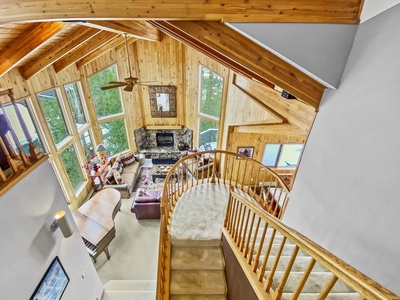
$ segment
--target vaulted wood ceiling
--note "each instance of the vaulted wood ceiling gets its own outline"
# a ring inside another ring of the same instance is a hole
[[[255,0],[206,1],[202,0],[172,1],[140,1],[120,0],[112,3],[102,0],[85,1],[63,0],[61,5],[58,0],[38,1],[0,2],[0,77],[16,67],[26,80],[50,65],[58,72],[73,64],[80,68],[112,48],[125,45],[122,33],[127,33],[131,42],[141,39],[157,42],[162,38],[161,31],[182,41],[213,57],[239,73],[270,85],[278,85],[297,96],[310,105],[317,108],[324,88],[321,84],[305,75],[266,50],[235,32],[222,22],[292,22],[358,24],[363,0],[304,0],[300,1],[278,0]],[[243,52],[243,44],[251,51]]]

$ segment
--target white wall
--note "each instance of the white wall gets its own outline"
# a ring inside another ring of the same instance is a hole
[[[70,278],[70,281],[62,298],[64,300],[90,299],[91,300],[100,299],[103,287],[91,260],[84,246],[57,180],[49,163],[45,161],[15,187],[0,198],[0,240],[2,245],[0,249],[0,300],[29,299],[46,270],[55,256],[58,256]],[[65,210],[74,230],[74,234],[68,238],[64,238],[59,230],[52,232],[50,228],[53,216],[58,210]],[[88,272],[84,275],[86,267]]]
[[[339,89],[326,92],[306,146],[293,189],[284,221],[384,286],[400,295],[399,275],[400,223],[400,171],[400,43],[400,4],[364,23],[359,26]]]
[[[339,84],[352,44],[358,25],[328,24],[311,24],[289,23],[229,23],[228,25],[279,56],[288,62],[328,87],[337,88]]]

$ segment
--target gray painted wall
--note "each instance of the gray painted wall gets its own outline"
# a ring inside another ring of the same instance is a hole
[[[230,23],[229,25],[234,29],[255,40],[261,45],[268,49],[278,52],[284,59],[301,69],[326,86],[337,88],[339,84],[352,44],[358,25],[322,24],[277,23]]]
[[[64,197],[50,164],[46,161],[25,178],[15,187],[0,198],[0,238],[2,245],[0,252],[0,299],[6,300],[29,299],[54,257],[58,255],[70,279],[70,281],[62,298],[64,300],[90,299],[95,300],[101,298],[103,287],[91,260],[83,244]],[[59,230],[51,232],[50,227],[54,214],[60,210],[65,210],[74,230],[74,234],[68,238],[64,238]]]
[[[400,209],[400,154],[400,139],[400,4],[393,8],[367,21],[359,26],[339,89],[326,91],[304,152],[284,220],[290,226],[295,228],[370,277],[400,295],[399,275],[400,223],[399,213]]]

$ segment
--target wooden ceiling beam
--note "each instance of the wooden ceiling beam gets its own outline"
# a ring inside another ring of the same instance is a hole
[[[112,39],[117,38],[115,37],[119,36],[112,32],[102,31],[82,44],[77,48],[69,53],[59,60],[54,63],[54,68],[57,73],[71,65],[75,63],[84,57],[88,55],[104,45],[105,44]]]
[[[96,50],[89,54],[84,57],[78,61],[76,63],[77,68],[79,69],[83,67],[85,65],[89,63],[105,53],[106,53],[111,50],[109,49],[115,48],[115,50],[121,46],[125,46],[125,41],[123,37],[116,37],[105,44]],[[131,43],[133,41],[132,40],[136,40],[138,39],[131,38]]]
[[[150,24],[145,21],[140,21],[129,20],[125,21],[88,21],[81,24],[91,27],[96,28],[103,30],[110,31],[120,34],[126,33],[130,36],[135,38],[159,42],[161,39],[161,35],[159,30]]]
[[[104,0],[79,1],[73,0],[49,0],[45,1],[3,1],[0,5],[1,22],[31,21],[76,20],[108,20],[113,19],[118,20],[196,20],[240,22],[296,22],[319,23],[336,23],[359,24],[359,13],[361,9],[363,0],[303,0],[299,1],[277,0],[253,0],[249,1],[237,0],[222,1],[186,0],[179,1],[165,0],[120,0],[112,5]]]
[[[184,43],[206,54],[236,72],[245,76],[259,81],[272,87],[276,85],[287,91],[298,98],[305,103],[317,109],[319,105],[325,87],[315,80],[294,67],[266,49],[225,25],[219,22],[205,22],[201,21],[197,22],[185,21],[174,22],[160,21],[148,21],[162,31],[174,37]]]
[[[41,46],[45,42],[52,37],[63,30],[63,28],[68,24],[57,22],[48,22],[46,23],[40,23],[29,30],[25,32],[21,35],[12,43],[0,53],[0,77],[2,76],[10,70],[20,62],[34,50]]]
[[[283,123],[281,124],[276,124],[254,125],[241,125],[235,126],[234,131],[234,132],[241,133],[251,133],[249,134],[259,133],[266,134],[264,133],[272,134],[290,136],[302,136],[302,135],[306,136],[306,133],[301,130],[295,126],[291,124],[287,123]]]
[[[54,46],[36,59],[31,61],[24,65],[20,67],[20,72],[24,79],[27,79],[34,75],[55,62],[60,59],[71,51],[72,51],[85,42],[100,32],[100,30],[92,28],[82,27],[76,31],[67,39],[65,39],[61,42]]]

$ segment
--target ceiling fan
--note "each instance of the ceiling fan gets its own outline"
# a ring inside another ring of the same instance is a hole
[[[120,81],[109,81],[111,82],[107,83],[111,85],[101,87],[101,90],[106,90],[114,88],[125,87],[123,90],[126,91],[131,92],[133,89],[135,85],[150,85],[146,83],[157,82],[155,81],[150,81],[140,82],[138,78],[134,77],[132,77],[131,71],[131,67],[128,49],[127,36],[127,34],[124,34],[125,40],[126,52],[128,61],[129,77],[124,79],[124,82]]]

